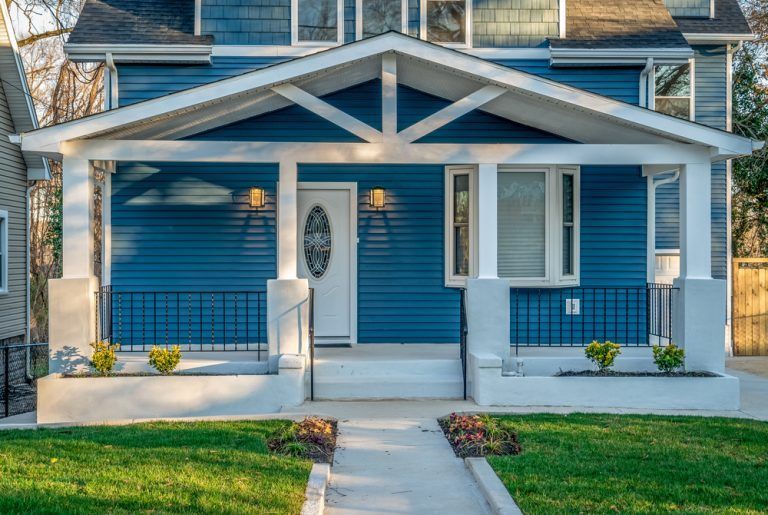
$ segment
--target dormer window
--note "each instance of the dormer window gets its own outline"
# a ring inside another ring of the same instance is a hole
[[[422,17],[422,38],[435,43],[439,43],[446,46],[461,47],[469,46],[470,36],[470,19],[469,14],[471,7],[470,0],[421,0],[421,12],[427,15]]]
[[[407,0],[357,0],[357,39],[367,38],[390,31],[399,31],[405,33],[407,32]]]
[[[292,34],[293,44],[304,45],[329,46],[343,43],[343,0],[292,0]]]

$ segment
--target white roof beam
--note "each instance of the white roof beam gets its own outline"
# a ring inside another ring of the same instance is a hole
[[[373,143],[382,142],[382,133],[354,117],[337,108],[317,97],[292,84],[286,83],[270,88],[275,92],[279,94],[298,105],[299,105],[355,135],[367,142]]]
[[[400,132],[400,138],[408,142],[413,142],[429,134],[455,120],[495,99],[504,94],[508,90],[494,85],[488,85],[462,98]]]

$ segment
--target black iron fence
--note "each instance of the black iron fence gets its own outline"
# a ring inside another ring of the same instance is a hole
[[[511,344],[516,347],[525,346],[584,346],[594,340],[603,341],[608,340],[628,346],[646,346],[656,344],[668,344],[672,337],[672,302],[676,289],[669,285],[650,283],[643,287],[618,287],[543,289],[511,289]]]
[[[96,335],[101,340],[120,344],[120,351],[149,351],[153,345],[167,346],[179,345],[183,351],[257,351],[257,359],[266,359],[266,313],[265,292],[258,291],[120,291],[106,285],[96,292]]]
[[[12,416],[36,410],[36,380],[48,374],[49,357],[47,344],[11,344],[0,346],[0,418]]]

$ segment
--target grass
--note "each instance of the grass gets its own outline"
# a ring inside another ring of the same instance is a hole
[[[523,511],[528,514],[551,513],[619,512],[624,513],[656,513],[674,511],[689,513],[768,513],[768,424],[751,420],[715,418],[574,414],[570,415],[527,415],[499,417],[501,423],[517,432],[523,452],[517,456],[494,456],[487,459]]]
[[[304,493],[312,462],[302,459],[276,455],[268,451],[266,441],[289,421],[261,421],[174,423],[153,423],[124,426],[100,426],[30,431],[0,431],[0,513],[129,513],[142,512],[165,513],[191,512],[200,513],[299,513],[304,499]]]

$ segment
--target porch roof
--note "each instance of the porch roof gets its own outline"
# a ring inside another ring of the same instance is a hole
[[[58,125],[23,133],[17,139],[25,150],[59,158],[65,153],[63,145],[76,140],[174,140],[298,103],[306,106],[318,97],[381,77],[383,56],[395,56],[397,83],[453,101],[453,115],[477,108],[505,118],[586,144],[688,144],[709,148],[712,160],[749,154],[763,143],[730,133],[635,106],[397,33],[385,34],[198,87]],[[341,111],[326,113],[331,120],[371,142],[381,133]],[[408,143],[403,133],[414,133],[412,125],[394,136],[400,144]],[[329,107],[314,101],[319,110]]]

